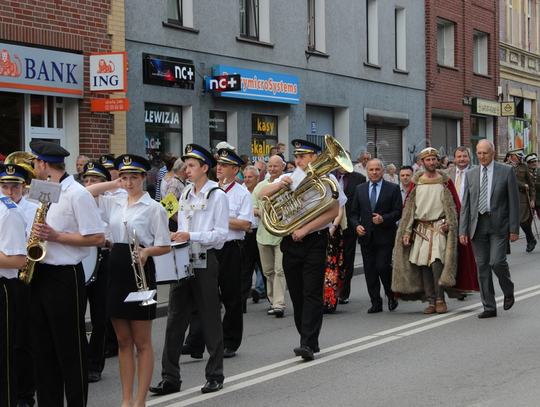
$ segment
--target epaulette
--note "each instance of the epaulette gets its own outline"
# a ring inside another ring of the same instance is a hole
[[[1,197],[0,200],[1,201],[5,204],[8,209],[12,209],[17,208],[17,205],[8,197]]]

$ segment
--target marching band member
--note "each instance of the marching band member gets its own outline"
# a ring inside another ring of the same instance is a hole
[[[215,252],[222,248],[226,240],[229,226],[229,201],[216,182],[208,181],[208,170],[216,165],[216,161],[210,152],[197,144],[188,144],[181,159],[186,163],[188,177],[192,184],[184,191],[181,205],[197,205],[206,204],[205,209],[195,210],[179,210],[178,215],[179,230],[170,236],[177,242],[191,241],[201,244],[207,251],[207,263],[204,269],[196,268],[194,277],[171,284],[168,308],[168,316],[162,360],[162,380],[157,386],[149,388],[151,392],[158,394],[166,394],[180,391],[181,383],[179,361],[185,334],[195,307],[196,308],[210,357],[206,366],[206,384],[200,390],[204,393],[219,391],[223,386],[223,354],[224,350],[218,287],[219,266]]]
[[[293,305],[295,325],[301,337],[299,347],[294,348],[295,355],[301,357],[305,360],[314,360],[314,354],[320,350],[318,338],[322,324],[324,309],[323,291],[326,267],[326,253],[329,237],[329,228],[339,212],[339,207],[345,205],[347,198],[339,186],[339,196],[337,201],[325,211],[312,220],[304,224],[282,239],[280,246],[283,256],[283,266],[289,291]],[[318,145],[304,140],[292,140],[296,165],[306,172],[309,164],[316,160],[321,149]],[[289,175],[283,175],[272,183],[263,187],[258,194],[259,200],[264,196],[271,196],[282,189],[289,189],[293,181]],[[339,185],[334,176],[330,175],[334,182]]]
[[[17,404],[30,406],[34,404],[35,388],[35,378],[33,374],[29,376],[28,371],[34,371],[34,360],[30,330],[30,287],[21,280],[16,278],[18,294],[17,323],[15,342],[15,352],[17,372]],[[30,235],[33,222],[38,205],[25,199],[23,195],[28,177],[28,172],[24,167],[17,165],[7,165],[5,170],[0,173],[0,185],[2,194],[12,200],[24,213],[26,224],[26,241]]]
[[[85,333],[86,288],[83,268],[81,262],[90,252],[89,246],[102,246],[104,242],[104,230],[95,201],[85,188],[76,182],[73,177],[66,173],[64,159],[71,154],[59,145],[46,141],[36,140],[29,143],[37,159],[33,161],[37,179],[46,180],[50,176],[52,182],[61,184],[61,191],[58,203],[53,203],[48,211],[45,223],[35,223],[32,230],[36,238],[45,240],[46,256],[36,264],[31,289],[31,322],[35,353],[37,398],[39,406],[62,406],[64,401],[64,391],[68,406],[86,406],[88,387],[87,357],[87,344]]]
[[[130,248],[131,242],[136,232],[140,246],[138,255],[144,268],[148,289],[156,289],[155,269],[152,257],[168,253],[170,249],[167,212],[159,203],[154,201],[142,187],[146,177],[146,172],[151,168],[150,164],[145,158],[129,154],[125,154],[115,159],[114,163],[120,178],[114,181],[89,186],[88,190],[95,196],[99,196],[99,207],[103,210],[105,219],[110,228],[113,244],[109,257],[109,269],[107,291],[107,312],[111,319],[116,332],[119,346],[119,364],[123,396],[123,407],[137,407],[144,406],[154,367],[154,354],[151,338],[152,320],[156,318],[156,304],[142,306],[137,302],[124,302],[129,293],[138,291],[133,268],[133,258]],[[127,196],[100,196],[106,190],[121,187],[127,191]],[[135,347],[137,352],[138,386],[136,398],[133,403],[134,380],[136,368]]]
[[[8,164],[8,169],[0,163],[0,182],[2,182],[2,193],[6,196],[0,197],[0,309],[4,310],[0,315],[0,366],[4,367],[0,371],[0,406],[14,406],[18,404],[18,392],[17,377],[21,373],[32,376],[33,370],[20,372],[21,365],[15,353],[16,325],[19,315],[17,311],[17,293],[18,269],[24,268],[26,256],[26,242],[25,235],[26,223],[23,209],[17,206],[9,196],[13,194],[12,190],[21,188],[19,200],[24,187],[25,171],[22,167]],[[33,383],[31,379],[28,397],[33,401]],[[25,366],[34,367],[30,358],[30,364]]]
[[[110,231],[105,222],[105,246],[101,248],[100,253],[102,259],[99,264],[96,274],[86,287],[88,302],[90,306],[90,313],[92,328],[92,333],[89,341],[88,352],[88,379],[90,383],[99,381],[105,364],[105,347],[107,332],[106,298],[108,269],[107,265],[108,257],[108,250],[111,244]],[[111,176],[109,172],[102,164],[95,162],[89,162],[84,167],[84,172],[82,176],[86,187],[111,180]]]

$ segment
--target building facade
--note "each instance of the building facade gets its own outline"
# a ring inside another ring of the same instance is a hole
[[[540,93],[540,51],[539,4],[537,0],[527,0],[523,1],[511,0],[501,0],[500,19],[500,91],[502,100],[515,102],[515,116],[501,119],[499,124],[500,144],[500,153],[504,154],[510,149],[523,148],[526,154],[533,152],[538,153],[538,119],[540,111],[539,101]]]
[[[78,154],[85,154],[94,159],[114,149],[115,142],[118,151],[125,151],[125,115],[122,129],[122,113],[115,119],[115,114],[90,112],[91,99],[108,97],[104,95],[92,95],[89,90],[89,54],[124,50],[123,0],[89,1],[17,1],[5,0],[0,3],[0,47],[1,53],[0,86],[0,154],[5,156],[14,151],[24,150],[29,151],[29,142],[34,139],[48,139],[63,145],[71,154],[67,161],[68,171],[75,172],[75,161]],[[115,130],[119,137],[115,140]]]
[[[451,156],[458,146],[470,147],[473,160],[476,160],[475,149],[479,139],[490,139],[498,147],[498,115],[493,112],[492,106],[499,106],[498,88],[499,84],[499,5],[497,1],[487,0],[473,0],[469,1],[455,0],[425,0],[426,16],[426,132],[431,146],[437,148],[443,154]]]
[[[378,0],[333,2],[326,0],[308,0],[297,2],[275,2],[268,0],[224,0],[219,2],[186,0],[154,1],[132,0],[126,8],[126,47],[129,63],[127,96],[130,100],[130,110],[127,114],[127,150],[146,154],[156,168],[164,152],[179,154],[187,143],[194,142],[213,149],[219,141],[228,141],[241,155],[247,155],[253,160],[267,160],[272,147],[281,142],[286,145],[285,157],[292,158],[290,141],[296,138],[307,138],[322,145],[325,134],[332,134],[352,154],[353,162],[364,149],[388,163],[411,163],[411,155],[425,140],[425,118],[424,6],[413,0],[400,0],[398,5]],[[240,90],[214,93],[204,89],[206,82],[215,90],[219,83],[220,76],[224,87],[240,81]]]

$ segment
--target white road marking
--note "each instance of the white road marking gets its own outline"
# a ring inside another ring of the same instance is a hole
[[[198,396],[166,405],[170,407],[178,407],[191,405],[205,400],[223,395],[266,381],[337,359],[355,353],[381,345],[454,322],[478,315],[473,312],[466,312],[482,307],[482,303],[478,302],[446,313],[435,315],[428,318],[409,323],[403,325],[326,348],[320,352],[315,360],[306,363],[296,357],[239,374],[226,379],[226,386],[221,390],[215,393],[200,394],[200,386],[185,390],[180,393],[175,393],[160,397],[153,398],[147,401],[147,407],[186,397],[197,392]],[[540,294],[540,284],[515,292],[515,301],[517,302]],[[231,385],[229,383],[266,372],[271,373]],[[495,299],[502,305],[503,296],[499,296]],[[329,353],[353,346],[352,348],[329,354]],[[294,365],[285,369],[279,369],[289,365]],[[373,341],[368,343],[356,346],[367,341]]]

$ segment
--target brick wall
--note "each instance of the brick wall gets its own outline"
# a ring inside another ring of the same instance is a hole
[[[111,12],[111,0],[50,0],[46,1],[26,0],[1,0],[0,5],[0,39],[30,46],[35,45],[53,48],[60,50],[81,52],[84,56],[85,66],[84,70],[85,78],[84,92],[85,98],[79,101],[79,130],[80,152],[94,159],[110,151],[110,136],[113,132],[113,116],[108,113],[91,113],[90,108],[90,99],[97,97],[108,97],[103,95],[91,95],[89,89],[89,54],[112,51],[112,38],[108,31],[108,19]]]
[[[458,0],[426,0],[426,130],[428,139],[432,138],[432,130],[431,117],[433,108],[443,109],[455,112],[463,112],[461,127],[461,145],[470,146],[470,106],[463,105],[462,100],[468,97],[477,97],[496,101],[499,81],[499,2],[491,0],[474,0],[470,1]],[[454,67],[448,67],[437,64],[437,17],[456,23],[454,29]],[[473,73],[473,30],[481,31],[489,35],[488,48],[488,75],[481,75]],[[497,129],[497,119],[495,119],[493,128]],[[497,133],[493,138],[497,146]]]

